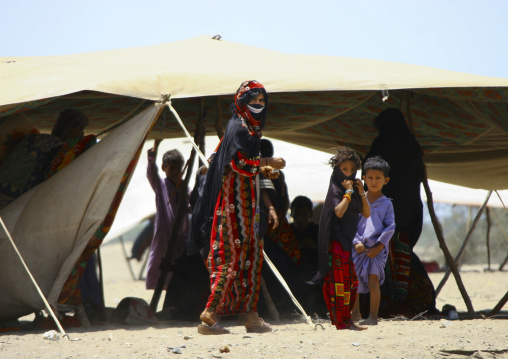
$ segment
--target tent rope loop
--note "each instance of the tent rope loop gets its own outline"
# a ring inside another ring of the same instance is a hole
[[[171,101],[171,95],[168,93],[164,93],[166,92],[162,93],[160,99],[156,101],[156,105],[159,106],[165,106],[166,104],[167,103]]]

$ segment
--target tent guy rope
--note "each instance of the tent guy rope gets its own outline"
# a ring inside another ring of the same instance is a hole
[[[53,311],[49,303],[45,297],[30,271],[14,242],[13,239],[4,223],[3,219],[0,216],[0,221],[3,228],[12,246],[19,258],[30,278],[39,294],[52,318],[57,326],[61,334],[69,341],[69,337],[63,328],[60,323]]]

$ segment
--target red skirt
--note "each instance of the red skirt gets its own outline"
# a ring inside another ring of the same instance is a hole
[[[328,273],[324,279],[323,294],[330,316],[331,322],[338,329],[346,329],[352,323],[351,316],[351,312],[356,299],[358,284],[358,280],[355,271],[352,259],[351,252],[344,250],[339,242],[331,240],[329,251],[330,268]]]

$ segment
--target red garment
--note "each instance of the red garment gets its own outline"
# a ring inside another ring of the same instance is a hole
[[[247,158],[241,152],[237,152],[223,175],[222,187],[217,199],[213,221],[209,255],[207,261],[210,276],[211,292],[206,307],[220,314],[231,314],[257,311],[263,258],[262,243],[259,239],[256,227],[259,223],[259,216],[256,212],[256,181],[259,163],[259,157]]]
[[[338,329],[346,329],[352,323],[351,316],[351,312],[355,302],[357,293],[358,283],[350,251],[345,251],[339,242],[331,240],[329,251],[330,264],[329,271],[324,278],[323,294],[326,302],[332,324]]]

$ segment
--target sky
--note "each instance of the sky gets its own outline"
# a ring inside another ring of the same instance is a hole
[[[287,53],[353,57],[406,63],[480,75],[508,78],[508,0],[428,0],[424,1],[366,0],[361,1],[325,0],[304,1],[298,0],[217,1],[95,0],[0,0],[0,57],[59,55],[154,45],[206,35],[211,36],[219,34],[225,40]],[[324,199],[330,173],[309,166],[323,165],[327,157],[316,151],[301,149],[289,151],[287,156],[299,154],[294,161],[305,164],[298,169],[288,164],[286,177],[291,198],[302,193],[314,199]],[[311,182],[303,187],[298,181],[303,177],[296,171],[305,171],[305,178],[312,174]],[[446,186],[434,199],[455,191]],[[305,189],[314,188],[316,193],[303,193]],[[477,195],[481,204],[484,197],[483,191]],[[171,147],[174,143],[166,143],[165,147]]]
[[[152,45],[181,40],[198,36],[219,34],[226,40],[288,53],[328,55],[366,58],[415,64],[480,75],[508,78],[507,54],[508,0],[430,0],[424,1],[366,0],[360,1],[326,0],[304,1],[296,0],[218,1],[90,0],[20,0],[14,1],[0,0],[0,56],[34,56],[67,54]]]

